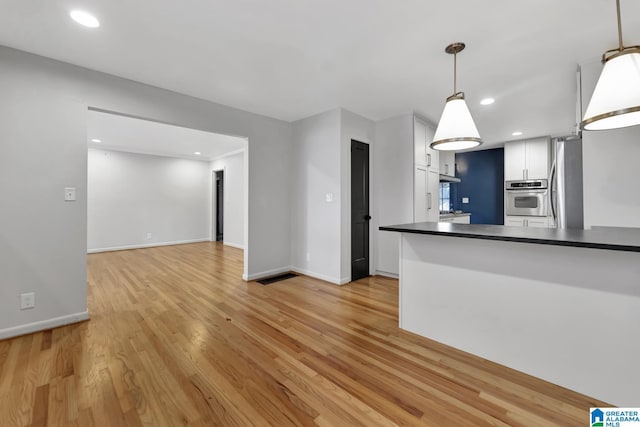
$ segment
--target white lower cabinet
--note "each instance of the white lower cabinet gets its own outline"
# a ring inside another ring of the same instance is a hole
[[[461,216],[453,218],[453,223],[466,224],[470,224],[470,216],[466,215],[468,216]]]
[[[470,224],[470,217],[469,215],[465,215],[464,216],[450,217],[442,218],[438,221],[440,222],[453,223],[464,224]]]
[[[517,216],[505,216],[505,226],[529,227],[530,228],[550,228],[551,226],[548,217]]]
[[[506,217],[504,225],[507,226],[511,226],[524,227],[525,225],[525,221],[523,218],[517,217]]]
[[[549,228],[549,223],[547,218],[537,218],[533,219],[528,219],[527,222],[527,227],[532,228]]]

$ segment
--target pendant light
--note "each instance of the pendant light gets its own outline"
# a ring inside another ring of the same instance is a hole
[[[602,56],[604,67],[600,76],[580,127],[585,130],[601,130],[621,128],[640,124],[640,46],[624,47],[622,40],[622,33],[620,9],[620,0],[616,0],[618,27],[618,38],[619,44],[618,48],[606,51]]]
[[[482,142],[475,124],[465,101],[463,92],[457,92],[457,54],[465,48],[465,43],[457,42],[446,47],[445,52],[454,55],[454,94],[448,97],[433,140],[429,147],[437,150],[448,151],[462,150],[479,146]]]

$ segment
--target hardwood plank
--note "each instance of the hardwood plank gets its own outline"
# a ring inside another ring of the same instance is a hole
[[[51,348],[52,338],[52,330],[47,330],[42,333],[43,335],[41,347],[41,351],[43,351],[47,350]]]
[[[49,388],[49,384],[45,384],[47,385],[40,386],[36,389],[36,393],[33,405],[32,420],[32,427],[43,427],[48,425]]]
[[[333,426],[337,425],[388,426],[477,426],[584,425],[590,407],[610,405],[399,329],[397,280],[375,276],[340,287],[304,276],[265,286],[241,281],[243,251],[212,242],[194,244],[94,254],[88,256],[88,303],[91,321],[0,342],[0,426],[69,426],[216,425]]]

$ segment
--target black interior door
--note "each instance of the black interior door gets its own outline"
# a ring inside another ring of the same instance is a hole
[[[216,241],[223,241],[224,210],[224,176],[223,171],[216,171]]]
[[[351,144],[351,251],[352,281],[369,276],[369,220],[371,219],[369,209],[369,145],[352,139]]]

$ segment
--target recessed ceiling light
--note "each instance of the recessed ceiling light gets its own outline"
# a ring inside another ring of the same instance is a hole
[[[194,152],[195,155],[201,155],[201,152]]]
[[[480,101],[481,106],[482,105],[490,105],[494,103],[495,101],[495,99],[493,98],[485,98]]]
[[[95,143],[99,143],[103,142],[99,139],[93,138],[95,139],[91,139],[91,142]]]
[[[512,136],[520,136],[524,133],[523,132],[517,131],[515,132],[514,133],[513,131]]]
[[[86,27],[92,28],[96,28],[100,26],[98,19],[90,13],[79,10],[74,10],[70,12],[70,17],[77,23]]]

